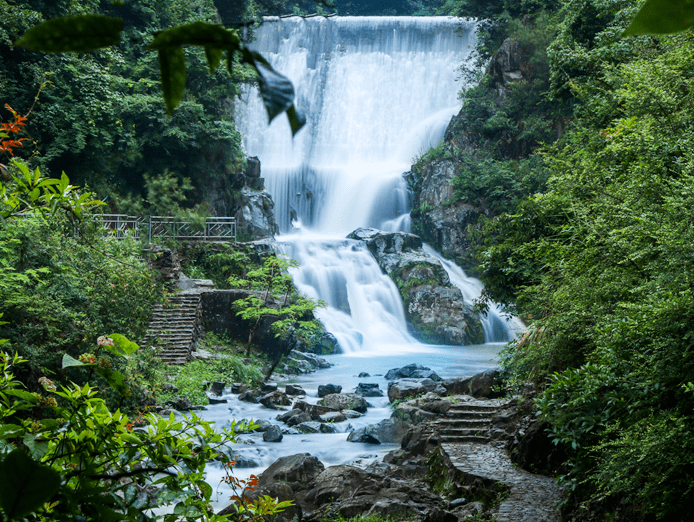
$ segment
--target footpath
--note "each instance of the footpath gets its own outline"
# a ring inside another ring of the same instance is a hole
[[[443,428],[441,447],[444,459],[449,460],[448,465],[463,475],[468,483],[479,481],[504,485],[508,492],[508,496],[500,505],[496,518],[496,522],[560,522],[560,516],[556,508],[561,498],[561,494],[554,478],[533,474],[516,467],[504,450],[493,445],[488,437],[494,411],[500,406],[501,401],[475,401],[457,405],[446,413],[446,417],[436,423]]]

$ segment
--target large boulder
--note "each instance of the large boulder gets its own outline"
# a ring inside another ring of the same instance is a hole
[[[342,390],[342,386],[338,385],[330,384],[320,385],[319,384],[317,393],[318,397],[322,398],[330,394],[339,394]]]
[[[434,381],[441,381],[442,379],[433,371],[429,367],[425,367],[420,364],[413,363],[400,368],[395,368],[388,371],[385,376],[385,380],[391,380],[405,378],[428,378]]]
[[[324,471],[325,467],[317,458],[307,453],[303,453],[279,458],[259,476],[259,484],[260,487],[277,482],[285,482],[294,492],[306,489],[317,476]]]
[[[454,345],[477,344],[484,342],[484,334],[478,314],[472,311],[471,303],[466,303],[460,290],[452,286],[448,274],[440,261],[427,253],[422,248],[421,237],[402,232],[384,232],[371,228],[360,228],[349,234],[349,238],[363,240],[383,271],[392,278],[398,287],[404,302],[408,325],[413,335],[423,342]]]
[[[281,406],[287,406],[291,405],[291,401],[285,393],[278,390],[271,392],[264,395],[258,401],[264,406],[271,409],[277,409]]]
[[[341,498],[350,498],[368,475],[367,471],[348,465],[341,465],[327,468],[315,479],[315,487],[309,491],[305,498],[306,501],[318,506],[335,501]]]
[[[390,444],[395,443],[399,444],[402,440],[409,427],[409,425],[401,419],[397,418],[385,419],[379,423],[355,430],[350,433],[347,440],[350,442],[362,442],[380,444]]]
[[[266,442],[272,442],[274,443],[281,442],[283,435],[280,428],[276,425],[271,425],[263,434],[263,440]]]
[[[379,389],[379,385],[376,383],[359,383],[355,391],[355,393],[364,397],[380,397],[384,396],[383,391]]]
[[[352,410],[362,413],[366,413],[368,406],[364,398],[355,394],[334,393],[324,396],[318,403],[318,405],[328,408],[333,411]]]
[[[503,396],[503,392],[500,388],[503,383],[503,380],[498,370],[494,370],[474,375],[471,377],[450,379],[443,381],[442,385],[447,391],[447,395],[469,395],[478,398],[497,398]]]

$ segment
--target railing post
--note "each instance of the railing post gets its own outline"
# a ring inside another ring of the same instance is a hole
[[[148,244],[151,244],[152,234],[152,217],[150,214],[149,218],[148,231]]]

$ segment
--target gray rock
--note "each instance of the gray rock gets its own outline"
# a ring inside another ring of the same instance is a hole
[[[353,431],[349,435],[347,440],[351,442],[364,442],[378,444],[400,443],[409,427],[407,423],[398,418],[390,418],[373,425]]]
[[[321,423],[319,429],[320,433],[337,433],[337,430],[335,426],[331,424]]]
[[[262,396],[258,401],[264,406],[271,409],[278,409],[279,406],[291,406],[291,401],[286,394],[278,390],[272,392]]]
[[[321,430],[321,423],[314,421],[310,421],[306,422],[303,422],[297,425],[296,424],[296,429],[301,433],[319,433]]]
[[[165,405],[169,407],[178,411],[187,411],[193,409],[193,405],[189,399],[180,397],[176,397],[171,400],[166,402]]]
[[[325,385],[318,385],[318,397],[324,397],[330,394],[339,394],[342,390],[342,386],[331,384]]]
[[[170,383],[166,383],[162,385],[162,391],[170,391],[174,393],[176,393],[178,392],[178,388],[174,385]]]
[[[450,508],[453,509],[464,505],[468,503],[468,501],[464,498],[459,498],[450,502]]]
[[[291,427],[294,426],[311,421],[311,416],[307,413],[302,411],[302,413],[293,416],[289,418],[286,422],[287,425]]]
[[[252,431],[259,432],[264,432],[268,430],[272,425],[270,422],[264,419],[260,419],[260,420],[253,421],[257,424],[258,424],[258,428],[257,428]]]
[[[245,384],[239,383],[234,383],[231,385],[230,392],[233,394],[238,394],[245,390]]]
[[[401,400],[421,395],[427,391],[421,382],[410,380],[400,380],[402,381],[390,382],[388,388],[388,398],[391,403],[397,400]]]
[[[354,410],[346,409],[341,411],[342,414],[348,419],[352,419],[361,417],[363,414]]]
[[[370,377],[370,374],[366,372],[360,372],[358,376],[358,378],[363,378]]]
[[[379,389],[379,385],[377,383],[373,384],[369,383],[359,383],[356,389],[355,393],[364,397],[380,397],[384,396],[383,391]]]
[[[209,403],[211,405],[217,404],[221,404],[228,403],[228,399],[221,399],[212,397],[208,397]]]
[[[215,381],[213,382],[212,382],[209,389],[210,393],[216,396],[220,396],[223,395],[226,382]]]
[[[264,393],[268,393],[273,392],[278,390],[278,386],[277,383],[263,383],[261,386],[261,391]]]
[[[368,475],[365,471],[356,467],[347,465],[331,466],[317,476],[314,483],[316,485],[306,494],[306,501],[318,506],[335,501],[341,498],[350,498],[362,484]]]
[[[281,422],[286,422],[292,417],[300,414],[303,413],[303,410],[296,408],[276,416],[276,420],[280,421]]]
[[[276,425],[271,425],[263,434],[263,440],[266,442],[272,442],[274,443],[281,442],[283,435],[280,428]]]
[[[306,395],[306,393],[304,389],[300,386],[299,385],[287,384],[285,388],[285,393],[288,395],[294,396],[299,395]]]
[[[259,485],[262,486],[278,481],[287,483],[294,491],[304,489],[326,468],[316,457],[306,453],[289,456],[282,457],[276,461],[263,472],[259,478]]]
[[[350,409],[361,413],[365,413],[368,407],[366,401],[360,396],[353,394],[347,394],[338,393],[334,394],[325,395],[318,404],[336,411],[340,411]]]
[[[428,378],[434,381],[441,381],[442,379],[434,372],[429,367],[425,367],[420,364],[413,363],[400,368],[395,368],[388,371],[385,376],[385,380],[390,380],[406,378]]]
[[[258,403],[258,400],[260,396],[259,390],[248,390],[244,392],[239,395],[238,400],[246,402],[254,403]]]
[[[342,412],[330,412],[319,416],[320,421],[326,423],[333,423],[342,422],[346,420],[346,415]]]

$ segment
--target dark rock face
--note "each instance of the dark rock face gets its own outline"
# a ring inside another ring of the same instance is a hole
[[[209,388],[210,393],[216,396],[221,396],[224,392],[225,384],[227,383],[221,382],[216,381],[211,383],[210,390]]]
[[[388,396],[391,403],[397,400],[402,400],[418,396],[430,392],[442,396],[447,394],[446,389],[429,378],[423,379],[405,379],[389,383],[388,390]]]
[[[554,445],[549,437],[548,430],[549,424],[545,422],[535,421],[520,435],[520,441],[515,447],[511,453],[511,460],[516,464],[523,469],[536,473],[548,475],[555,475],[557,471],[567,459],[568,457],[564,450],[559,446]]]
[[[476,344],[484,341],[484,335],[478,315],[472,312],[471,303],[466,303],[460,290],[451,286],[449,276],[439,261],[423,251],[421,238],[412,234],[400,232],[383,232],[370,228],[358,228],[347,237],[364,241],[384,272],[390,276],[397,285],[403,298],[408,324],[414,336],[424,342],[453,345]]]
[[[274,482],[280,481],[285,483],[291,487],[294,491],[305,489],[325,468],[323,464],[316,458],[307,453],[304,453],[280,458],[263,472],[259,478],[259,486],[262,487]]]

